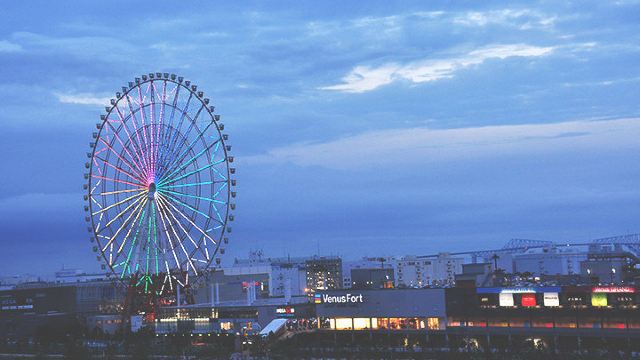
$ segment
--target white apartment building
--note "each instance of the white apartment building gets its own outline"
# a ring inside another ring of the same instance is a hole
[[[580,262],[587,260],[587,253],[582,249],[575,247],[552,246],[552,247],[539,248],[531,249],[524,253],[513,255],[514,271],[520,273],[528,272],[537,275],[569,275],[580,274]]]
[[[397,259],[393,262],[395,277],[395,287],[419,287],[430,286],[451,285],[455,283],[455,274],[461,273],[464,260],[462,257],[453,257],[448,253],[440,253],[436,258],[418,258],[415,256],[405,256]]]

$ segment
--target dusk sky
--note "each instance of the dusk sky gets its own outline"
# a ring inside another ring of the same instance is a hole
[[[188,78],[209,96],[224,120],[236,160],[238,200],[226,261],[247,256],[250,249],[261,249],[269,256],[332,254],[352,258],[377,255],[402,255],[498,248],[513,237],[575,243],[640,231],[640,1],[520,2],[379,1],[375,2],[148,2],[137,6],[130,1],[90,2],[13,1],[4,3],[0,25],[0,191],[0,275],[31,273],[47,275],[63,266],[95,271],[100,265],[92,252],[82,207],[84,163],[95,125],[114,93],[133,78],[149,72],[170,72]]]

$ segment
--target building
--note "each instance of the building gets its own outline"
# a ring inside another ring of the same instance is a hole
[[[313,258],[307,257],[297,257],[269,258],[263,257],[262,251],[251,251],[248,259],[236,259],[232,266],[223,269],[225,274],[246,275],[266,274],[268,278],[269,297],[286,297],[302,295],[306,294],[307,283],[306,261]]]
[[[208,304],[200,304],[176,307],[165,307],[160,309],[153,326],[157,335],[170,334],[202,334],[223,333],[251,335],[257,333],[275,319],[282,318],[315,319],[315,309],[307,296],[292,297],[286,304],[283,298],[257,299],[250,305],[240,301],[228,301],[212,306]]]
[[[490,284],[492,282],[494,273],[494,264],[487,262],[485,263],[479,263],[463,264],[461,274],[455,275],[456,282],[456,286],[461,287],[479,287]]]
[[[587,255],[585,251],[577,247],[548,246],[550,247],[537,248],[531,249],[523,253],[513,255],[514,273],[530,273],[536,275],[567,275],[580,274],[580,263],[586,259]]]
[[[446,286],[455,284],[455,275],[462,271],[462,265],[465,260],[461,257],[453,257],[447,253],[440,253],[434,258],[407,256],[398,259],[394,261],[395,277],[395,287],[405,287],[418,288],[428,286]]]
[[[221,271],[213,271],[208,274],[202,285],[199,289],[193,289],[194,300],[190,303],[199,303],[216,304],[228,301],[244,301],[249,304],[256,299],[268,298],[270,293],[269,282],[269,274],[270,268],[267,266],[252,266],[248,267],[237,267],[225,268]]]
[[[340,289],[343,287],[342,280],[342,261],[340,257],[329,256],[331,257],[315,257],[305,260],[306,280],[307,288],[311,291],[331,289]]]
[[[53,329],[72,324],[84,326],[91,331],[96,327],[102,328],[97,315],[116,315],[121,311],[124,300],[124,293],[117,283],[107,281],[90,282],[67,284],[59,284],[42,282],[21,284],[10,290],[0,291],[0,339],[5,338],[13,339],[31,336],[41,329]]]
[[[378,290],[353,290],[322,291],[314,294],[314,301],[319,322],[320,329],[333,330],[439,330],[446,328],[445,294],[444,289],[400,289]]]
[[[365,268],[361,269],[352,269],[350,278],[352,282],[351,289],[388,289],[394,287],[394,270],[391,268]]]
[[[630,251],[626,251],[622,245],[616,244],[612,245],[594,244],[589,247],[589,251],[586,259],[581,262],[580,267],[582,275],[593,283],[612,283],[616,284],[633,282],[637,276],[636,266],[639,262],[638,257]]]

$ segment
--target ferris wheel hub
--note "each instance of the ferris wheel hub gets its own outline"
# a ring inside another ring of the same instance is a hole
[[[148,187],[148,195],[150,199],[154,199],[155,198],[156,190],[156,186],[155,182],[151,182]]]

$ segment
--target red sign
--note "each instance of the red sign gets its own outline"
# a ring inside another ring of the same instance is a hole
[[[532,307],[536,306],[536,298],[535,294],[522,294],[522,296],[521,300],[522,306],[528,307]]]
[[[635,289],[634,287],[626,286],[608,286],[606,287],[596,287],[592,288],[592,292],[595,293],[635,293]]]

